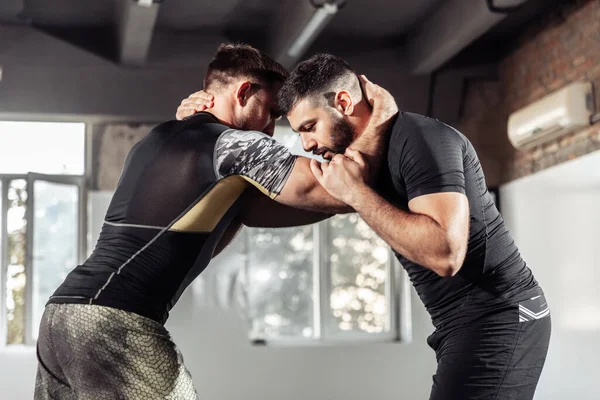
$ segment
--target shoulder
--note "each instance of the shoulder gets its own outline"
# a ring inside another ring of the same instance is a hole
[[[230,128],[226,128],[219,137],[216,148],[217,153],[228,152],[234,149],[244,151],[257,151],[263,149],[270,149],[283,147],[284,146],[271,137],[262,132],[256,131],[246,131]]]
[[[230,128],[225,129],[222,134],[221,141],[227,141],[231,142],[236,141],[246,142],[251,142],[264,140],[269,141],[274,140],[266,134],[258,131],[247,131]]]
[[[231,128],[223,124],[215,117],[211,113],[201,112],[179,121],[169,121],[164,124],[172,129],[179,131],[190,131],[206,133],[220,134]]]
[[[390,146],[396,151],[414,148],[424,150],[437,148],[450,145],[454,146],[458,145],[462,148],[466,148],[468,141],[464,135],[455,128],[447,124],[436,119],[421,115],[412,113],[401,113],[398,120],[394,126],[390,140]]]
[[[410,166],[424,163],[429,164],[440,158],[445,158],[450,155],[460,157],[469,149],[468,142],[465,136],[456,129],[436,119],[417,114],[404,112],[400,114],[391,134],[388,156],[389,165],[392,170],[398,170],[407,165]]]

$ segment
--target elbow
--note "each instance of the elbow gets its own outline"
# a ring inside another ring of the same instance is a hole
[[[436,268],[436,272],[439,276],[444,277],[454,277],[459,271],[462,266],[462,263],[458,263],[450,258],[440,262]]]
[[[443,277],[454,277],[460,270],[463,265],[466,253],[466,248],[462,248],[457,249],[448,249],[438,260],[435,271],[437,274]]]

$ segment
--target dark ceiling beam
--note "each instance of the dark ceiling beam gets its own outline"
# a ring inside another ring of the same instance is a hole
[[[418,29],[408,42],[408,54],[411,65],[411,73],[416,74],[428,74],[437,70],[461,51],[508,15],[508,13],[516,11],[526,0],[449,0],[441,5]]]
[[[314,41],[335,15],[340,7],[345,1],[341,0],[287,0],[280,3],[277,17],[274,20],[275,22],[270,32],[271,41],[268,46],[268,53],[273,55],[277,61],[287,68],[292,68],[302,57]]]
[[[146,64],[160,5],[152,2],[152,0],[119,0],[117,3],[119,60],[122,65],[140,67]]]

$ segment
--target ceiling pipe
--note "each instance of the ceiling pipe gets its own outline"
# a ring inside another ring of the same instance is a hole
[[[127,66],[140,67],[146,65],[155,26],[161,1],[162,0],[134,0],[132,1],[119,1],[117,5],[118,17],[118,37],[119,59],[120,63]]]
[[[269,51],[277,61],[287,68],[292,68],[301,58],[347,1],[343,0],[329,0],[318,3],[314,0],[308,0],[302,1],[296,0],[283,2],[280,8],[278,17],[276,19],[277,23],[271,36],[273,39],[269,47]]]
[[[413,37],[407,42],[408,54],[412,74],[428,74],[438,69],[482,35],[506,17],[508,13],[517,11],[527,0],[449,0],[436,10],[432,14],[420,27]]]

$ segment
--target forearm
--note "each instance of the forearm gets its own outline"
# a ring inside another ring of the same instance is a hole
[[[346,204],[330,196],[328,192],[319,185],[317,184],[306,192],[298,194],[298,200],[294,206],[294,207],[313,212],[317,212],[329,214],[343,214],[356,212],[353,208]]]
[[[452,250],[445,232],[437,222],[428,216],[403,211],[388,202],[370,188],[365,187],[357,191],[357,199],[353,206],[364,221],[383,239],[396,251],[415,263],[431,270],[441,276],[449,276],[448,263]]]
[[[244,221],[244,225],[249,227],[274,228],[295,227],[309,225],[320,222],[333,216],[333,214],[307,210],[299,209],[292,207],[287,207],[285,215],[281,215],[281,214],[265,216],[266,215],[252,217]],[[270,214],[272,212],[267,210],[266,214]]]
[[[310,159],[303,157],[298,157],[293,170],[281,193],[274,200],[285,205],[306,210],[315,211],[330,214],[340,214],[354,212],[354,209],[347,204],[331,196],[318,182],[310,169]]]
[[[260,227],[271,228],[300,226],[312,224],[323,220],[329,218],[332,214],[301,209],[285,205],[271,199],[255,189],[250,189],[244,194],[243,207],[238,217],[244,225],[251,227]]]

